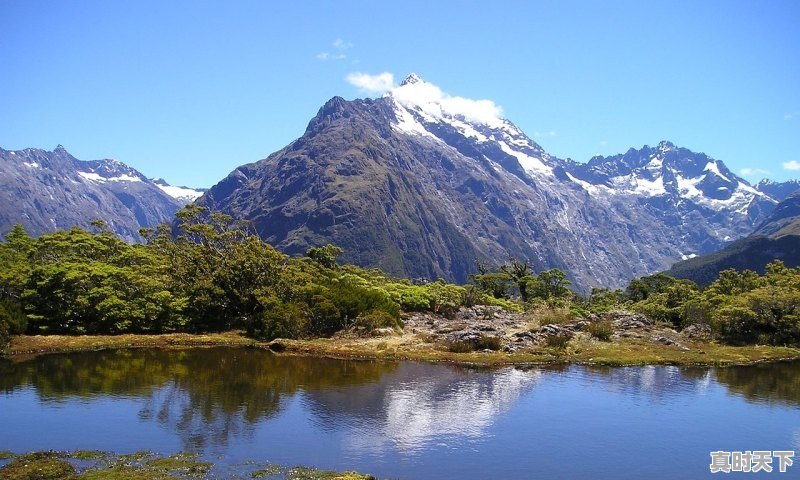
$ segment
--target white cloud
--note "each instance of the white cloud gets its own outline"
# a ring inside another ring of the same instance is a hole
[[[391,94],[400,104],[417,106],[426,114],[435,117],[460,115],[469,120],[476,121],[496,127],[502,125],[502,108],[489,100],[475,100],[446,94],[436,85],[421,80],[392,89]]]
[[[347,58],[347,56],[344,52],[350,49],[354,46],[352,42],[346,41],[338,37],[331,45],[336,52],[333,53],[326,51],[317,54],[315,58],[322,61],[328,61],[343,60]]]
[[[784,120],[792,120],[800,116],[800,111],[793,111],[795,112],[791,112],[784,115]]]
[[[322,52],[316,55],[317,59],[322,61],[337,60],[342,60],[346,58],[346,54],[334,54],[327,52]]]
[[[385,72],[375,75],[371,75],[359,72],[354,72],[346,75],[346,81],[363,92],[372,95],[380,95],[393,89],[394,85],[394,78],[393,73]]]
[[[796,160],[792,160],[787,162],[782,163],[782,165],[785,170],[794,171],[800,171],[800,163]]]
[[[606,140],[602,140],[601,142],[600,140],[600,145],[602,146],[606,146],[608,145],[608,141]]]
[[[744,167],[739,170],[740,175],[744,177],[750,178],[754,178],[759,177],[765,175],[770,175],[771,173],[770,171],[759,168]]]
[[[354,46],[353,43],[344,40],[340,38],[337,38],[332,44],[333,47],[338,50],[346,50],[351,48]]]
[[[535,138],[548,137],[553,137],[557,136],[557,132],[553,130],[549,130],[551,131],[543,132],[536,131],[534,132],[534,136]]]

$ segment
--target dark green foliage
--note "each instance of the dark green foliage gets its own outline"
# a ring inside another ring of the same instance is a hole
[[[336,262],[336,258],[343,253],[342,249],[336,246],[327,243],[324,247],[313,247],[309,248],[306,254],[307,256],[325,268],[334,268],[337,266]]]
[[[475,343],[475,350],[491,350],[495,351],[500,350],[502,346],[500,338],[485,335],[481,335]]]
[[[361,331],[400,326],[400,309],[451,314],[467,302],[471,304],[484,300],[482,293],[440,281],[418,285],[389,278],[380,271],[335,264],[341,249],[332,245],[309,249],[307,258],[289,258],[258,238],[248,227],[223,214],[210,214],[203,208],[192,205],[178,212],[176,229],[166,225],[143,232],[148,245],[130,245],[114,237],[101,222],[96,222],[96,234],[77,228],[31,238],[20,228],[14,228],[0,245],[0,340],[4,346],[12,333],[114,334],[119,333],[204,332],[244,329],[252,336],[264,339],[329,336],[343,329],[355,328]]]
[[[0,300],[0,325],[3,325],[9,334],[24,334],[27,328],[27,318],[20,304],[11,300]]]
[[[657,321],[668,322],[678,329],[694,324],[711,324],[713,336],[723,342],[736,345],[753,344],[787,345],[794,346],[800,345],[800,268],[788,268],[779,260],[764,266],[764,276],[749,270],[741,272],[731,269],[720,272],[714,282],[702,290],[691,281],[675,279],[662,274],[633,281],[627,292],[630,300],[627,307],[644,314]]]

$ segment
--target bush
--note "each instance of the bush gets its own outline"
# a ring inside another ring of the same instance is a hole
[[[0,301],[0,324],[5,324],[9,334],[24,334],[27,328],[27,318],[21,306],[15,302],[7,300],[3,301]]]
[[[475,346],[472,342],[460,341],[455,342],[451,342],[447,344],[448,351],[455,353],[467,353],[475,351]]]
[[[568,344],[570,340],[570,336],[558,334],[560,335],[551,335],[546,338],[546,342],[547,346],[561,350],[565,349]]]
[[[301,306],[294,303],[277,303],[273,304],[252,322],[248,325],[247,330],[248,335],[258,339],[268,341],[278,338],[298,338],[305,335],[308,329],[308,322]]]
[[[447,344],[447,347],[450,352],[457,353],[466,353],[478,350],[490,350],[495,351],[500,350],[502,346],[501,339],[497,337],[488,336],[482,334],[476,339],[468,341],[463,341],[451,342]]]
[[[500,350],[502,345],[500,338],[491,336],[481,335],[475,343],[475,350],[489,350],[496,351]]]
[[[387,312],[382,310],[374,310],[368,313],[359,315],[356,319],[354,327],[364,330],[368,333],[381,328],[397,328],[403,326],[402,322]]]
[[[557,324],[559,325],[571,322],[575,317],[574,313],[569,308],[563,307],[558,307],[554,308],[550,307],[541,307],[535,312],[535,317],[538,321],[540,326],[551,324]]]
[[[7,347],[10,342],[10,334],[7,327],[4,323],[0,322],[0,353]]]
[[[602,320],[590,324],[587,329],[588,333],[594,337],[602,341],[610,341],[614,331],[613,329],[612,322],[607,320]]]

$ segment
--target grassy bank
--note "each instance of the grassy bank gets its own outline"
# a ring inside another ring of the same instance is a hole
[[[6,354],[13,360],[22,360],[39,354],[123,348],[180,348],[214,346],[229,346],[267,348],[286,354],[341,358],[351,358],[445,362],[491,366],[496,365],[564,363],[618,365],[668,364],[677,365],[727,365],[800,359],[800,348],[757,346],[734,347],[710,342],[684,342],[683,348],[656,344],[636,339],[622,339],[606,342],[583,336],[574,338],[562,347],[535,347],[512,353],[497,351],[454,352],[448,350],[447,346],[437,342],[430,342],[426,336],[407,332],[382,337],[299,340],[282,339],[267,343],[248,339],[239,331],[214,334],[195,335],[189,334],[94,336],[15,336]]]
[[[147,451],[121,455],[98,451],[82,451],[66,452],[44,451],[16,455],[10,452],[0,452],[0,464],[6,462],[0,469],[0,478],[11,480],[48,480],[52,479],[87,480],[153,480],[217,478],[221,475],[228,478],[262,478],[290,480],[367,480],[375,478],[353,472],[334,472],[305,467],[287,467],[270,463],[248,462],[236,465],[226,466],[222,472],[211,462],[205,461],[191,453],[184,453],[168,456],[160,456]]]

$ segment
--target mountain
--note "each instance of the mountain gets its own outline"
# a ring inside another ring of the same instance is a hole
[[[755,185],[756,189],[768,195],[778,201],[782,201],[790,195],[800,189],[800,180],[796,179],[789,180],[785,182],[777,182],[767,179],[763,179]]]
[[[14,224],[20,223],[33,235],[74,226],[89,227],[92,220],[104,219],[112,230],[127,241],[139,241],[139,228],[155,226],[172,220],[176,211],[191,200],[191,190],[170,186],[164,182],[153,182],[136,170],[116,160],[79,161],[59,145],[53,152],[32,148],[15,151],[0,149],[0,221],[0,235],[8,232]],[[195,191],[194,198],[203,193]]]
[[[721,162],[665,142],[609,158],[595,157],[585,165],[552,156],[503,116],[492,102],[450,96],[413,74],[382,98],[347,101],[335,96],[320,109],[301,137],[263,160],[239,167],[198,200],[199,204],[249,220],[264,239],[293,255],[303,253],[309,246],[332,242],[345,248],[345,261],[381,268],[396,275],[464,281],[475,268],[476,259],[500,264],[512,257],[529,259],[536,271],[553,267],[564,270],[580,291],[596,286],[622,286],[635,277],[663,270],[680,258],[714,251],[730,241],[749,234],[775,206],[775,201],[729,171]]]
[[[675,277],[690,279],[702,285],[711,283],[722,270],[732,268],[741,271],[747,269],[763,273],[765,265],[779,258],[789,267],[800,266],[800,191],[796,191],[780,203],[776,207],[766,220],[760,225],[752,235],[734,242],[720,251],[704,256],[677,263],[666,273]]]

